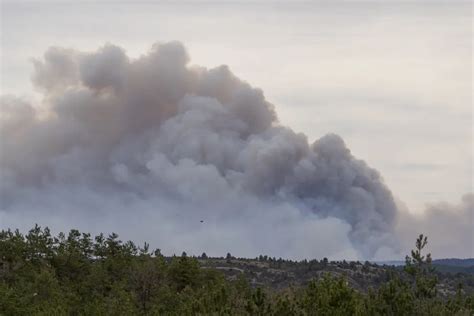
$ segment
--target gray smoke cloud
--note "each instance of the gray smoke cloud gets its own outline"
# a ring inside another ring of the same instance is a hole
[[[408,246],[413,243],[413,239],[417,234],[422,233],[429,236],[429,249],[433,254],[435,258],[455,258],[474,257],[474,232],[473,228],[474,220],[474,193],[468,193],[463,195],[460,202],[456,204],[441,202],[427,205],[425,210],[422,214],[414,215],[406,212],[402,205],[400,209],[399,223],[396,228],[398,236],[402,236],[402,242]]]
[[[13,96],[2,96],[0,115],[2,141],[1,156],[1,200],[0,219],[2,226],[26,229],[36,222],[60,231],[74,227],[91,232],[115,231],[124,238],[150,242],[167,253],[186,251],[195,254],[223,255],[229,251],[238,256],[254,256],[261,254],[293,258],[329,257],[334,258],[371,258],[381,253],[396,253],[400,246],[396,231],[398,212],[392,195],[378,172],[354,157],[338,135],[329,134],[310,144],[305,136],[279,124],[273,106],[266,100],[262,91],[239,79],[225,66],[210,69],[190,65],[186,50],[179,41],[154,45],[148,54],[131,60],[120,47],[107,44],[96,52],[88,53],[60,48],[50,48],[41,60],[35,60],[32,82],[43,95],[42,104],[33,106]]]

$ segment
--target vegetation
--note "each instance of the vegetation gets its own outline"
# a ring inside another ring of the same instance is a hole
[[[421,234],[416,243],[416,248],[407,259],[404,271],[393,268],[384,268],[384,281],[377,285],[358,288],[344,275],[331,273],[334,263],[325,259],[297,263],[263,256],[255,260],[234,258],[229,252],[225,258],[213,259],[204,254],[198,258],[190,257],[184,253],[179,257],[168,258],[161,255],[160,250],[150,251],[148,245],[139,248],[131,242],[121,242],[115,233],[107,237],[101,235],[93,237],[73,229],[67,236],[61,233],[56,237],[52,236],[48,228],[43,229],[37,226],[26,235],[8,230],[0,232],[0,315],[7,315],[471,315],[474,310],[474,297],[460,286],[454,293],[447,295],[439,290],[439,276],[432,268],[430,255],[423,255],[422,251],[428,240]],[[308,270],[328,271],[303,284],[289,284],[283,287],[275,287],[257,284],[238,268],[231,268],[236,261],[246,263],[258,262],[276,267],[296,266]],[[364,264],[341,262],[363,274],[369,274],[375,267],[368,263]],[[224,270],[216,266],[216,262],[228,265]]]

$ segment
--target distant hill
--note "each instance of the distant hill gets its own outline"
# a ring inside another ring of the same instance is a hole
[[[433,260],[433,263],[437,265],[455,266],[458,267],[473,267],[474,265],[474,258],[461,259],[455,258],[448,258],[444,259],[439,259]]]
[[[459,273],[474,274],[474,258],[461,259],[457,258],[447,258],[443,259],[439,259],[433,260],[432,264],[435,267],[437,271],[444,273]],[[376,261],[375,263],[379,265],[398,266],[403,266],[405,263],[405,261],[399,260],[393,260],[391,261]]]
[[[449,273],[453,274],[460,273],[470,274],[474,274],[474,258],[463,259],[453,258],[449,258],[445,259],[441,259],[433,260],[433,265],[437,271],[444,273]]]
[[[403,278],[403,261],[389,261],[373,263],[368,262],[310,260],[296,261],[278,259],[266,257],[250,259],[230,257],[226,258],[210,258],[206,257],[197,258],[203,268],[215,269],[223,272],[229,280],[235,280],[239,275],[243,275],[249,280],[251,285],[255,287],[261,286],[276,289],[283,289],[293,286],[306,286],[311,279],[318,279],[327,273],[336,276],[344,276],[350,286],[365,293],[370,288],[376,288],[385,283],[395,274]],[[440,290],[446,295],[455,294],[458,283],[463,283],[466,291],[474,294],[474,266],[470,267],[443,265],[434,264],[437,272]]]
[[[459,273],[470,274],[474,274],[474,266],[469,267],[455,266],[448,265],[434,264],[433,266],[435,267],[437,271],[444,273],[449,273],[454,274]]]

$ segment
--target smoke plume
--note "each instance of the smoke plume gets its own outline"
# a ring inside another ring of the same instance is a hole
[[[131,60],[120,47],[107,45],[91,53],[59,48],[50,48],[41,60],[35,60],[32,81],[43,97],[41,104],[34,106],[13,96],[2,96],[0,115],[2,141],[0,190],[1,198],[0,219],[3,227],[28,228],[36,222],[58,231],[75,227],[91,232],[114,231],[126,239],[147,240],[167,253],[186,251],[196,254],[223,255],[229,251],[238,256],[254,256],[263,253],[273,256],[292,257],[371,258],[381,249],[398,250],[399,244],[396,233],[397,208],[391,193],[378,172],[354,157],[338,135],[329,134],[311,143],[305,136],[279,124],[273,106],[266,100],[262,91],[239,79],[225,66],[209,69],[190,65],[186,49],[178,42],[153,45],[149,53]]]
[[[453,258],[474,257],[474,232],[473,228],[474,220],[474,193],[469,193],[462,196],[461,201],[457,204],[442,202],[427,205],[425,211],[421,214],[415,215],[405,212],[402,206],[400,211],[399,222],[396,229],[398,235],[403,236],[401,242],[406,245],[412,245],[416,235],[422,233],[430,237],[428,247],[433,254],[435,258]]]

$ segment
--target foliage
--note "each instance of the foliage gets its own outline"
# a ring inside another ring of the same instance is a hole
[[[67,235],[52,236],[49,229],[36,226],[27,234],[8,230],[0,232],[0,315],[470,315],[474,310],[474,297],[468,296],[460,285],[455,294],[447,298],[440,296],[437,290],[438,280],[431,266],[431,256],[421,254],[428,241],[422,234],[417,240],[415,249],[406,260],[405,272],[397,273],[389,271],[382,285],[367,292],[355,289],[344,276],[325,274],[303,286],[288,286],[283,289],[253,286],[242,274],[228,279],[220,270],[202,266],[200,260],[208,258],[204,254],[199,260],[184,253],[181,257],[166,258],[157,250],[150,253],[148,243],[141,248],[130,242],[122,242],[116,234],[92,236],[72,229]],[[260,264],[269,263],[276,267],[296,264],[295,262],[261,256],[257,260]],[[320,262],[313,260],[304,262],[305,272],[327,267],[330,263],[325,259]],[[340,266],[355,267],[359,265],[370,272],[371,265],[344,262]],[[229,253],[223,261],[230,263],[237,259]]]

